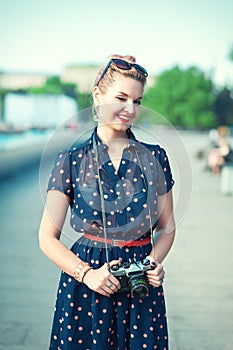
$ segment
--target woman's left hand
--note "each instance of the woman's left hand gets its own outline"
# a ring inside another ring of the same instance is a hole
[[[164,280],[165,276],[165,272],[163,268],[163,265],[161,264],[157,261],[151,256],[147,256],[147,259],[149,259],[151,263],[151,266],[155,265],[155,268],[146,272],[147,274],[149,284],[150,284],[155,287],[157,287],[161,286]]]

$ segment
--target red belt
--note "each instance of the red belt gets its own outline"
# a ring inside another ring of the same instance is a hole
[[[107,239],[106,242],[111,245],[121,247],[125,246],[129,247],[138,246],[143,246],[148,244],[151,243],[151,238],[149,237],[142,240],[134,240],[136,241],[128,240],[123,240]],[[105,238],[85,233],[84,236],[85,238],[96,241],[97,242],[101,242],[105,243]]]

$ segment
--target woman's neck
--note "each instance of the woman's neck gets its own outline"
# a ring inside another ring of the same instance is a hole
[[[122,131],[114,130],[105,126],[98,126],[97,129],[97,134],[102,141],[103,142],[108,144],[109,142],[117,140],[119,141],[123,139],[124,140],[128,140],[128,136],[126,130]]]

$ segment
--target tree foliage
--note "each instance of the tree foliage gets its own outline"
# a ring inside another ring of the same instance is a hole
[[[213,109],[217,117],[217,125],[233,125],[233,99],[231,96],[231,91],[225,87],[220,91],[216,97],[213,107]]]
[[[91,106],[92,102],[91,101],[91,93],[87,93],[83,92],[84,93],[78,92],[78,98],[77,96],[78,102],[79,110],[82,110],[86,108]]]
[[[4,114],[5,102],[5,98],[7,91],[4,89],[0,88],[0,124],[3,120]]]
[[[229,52],[229,57],[230,61],[232,61],[233,63],[233,44],[232,42]]]
[[[77,98],[77,92],[76,85],[72,83],[65,83],[61,81],[59,76],[53,76],[48,78],[43,86],[29,88],[28,92],[34,94],[54,94],[58,95],[60,94],[64,94],[75,99]]]
[[[202,128],[214,127],[216,124],[215,116],[211,109],[214,99],[213,89],[211,80],[206,77],[203,72],[196,67],[191,67],[185,70],[183,70],[178,66],[176,66],[171,69],[163,72],[157,79],[153,87],[149,88],[145,93],[143,103],[147,107],[156,111],[161,114],[170,121],[173,125],[191,128],[195,127]]]

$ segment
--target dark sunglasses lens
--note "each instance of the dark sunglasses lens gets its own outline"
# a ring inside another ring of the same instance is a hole
[[[129,70],[131,67],[131,65],[126,61],[119,59],[112,59],[112,60],[116,66],[120,69],[125,70]]]
[[[148,75],[148,74],[146,70],[141,66],[137,64],[133,64],[133,66],[137,71],[138,73],[145,76],[146,78]]]

